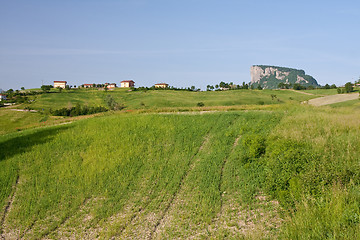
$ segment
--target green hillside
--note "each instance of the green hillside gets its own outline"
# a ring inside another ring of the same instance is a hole
[[[122,89],[117,89],[113,91],[103,91],[83,89],[76,89],[72,90],[64,90],[59,93],[57,89],[52,92],[38,95],[31,95],[27,96],[29,103],[24,103],[9,108],[23,109],[28,108],[36,110],[38,112],[21,112],[12,110],[8,108],[0,108],[0,134],[21,130],[38,126],[46,126],[67,121],[73,121],[73,118],[66,118],[51,116],[50,110],[56,110],[62,108],[70,108],[78,105],[91,107],[100,106],[108,107],[107,100],[109,96],[117,103],[124,107],[121,111],[115,113],[144,112],[192,111],[211,110],[246,109],[254,109],[275,108],[290,104],[297,104],[310,99],[322,96],[317,94],[307,95],[299,91],[279,90],[243,90],[221,91],[192,92],[186,91],[161,90],[153,91],[130,91]],[[203,103],[203,107],[198,107],[199,103]],[[104,114],[112,114],[115,112],[108,112]]]
[[[274,238],[293,239],[299,237],[307,239],[321,239],[340,235],[345,239],[356,239],[359,234],[360,171],[357,166],[359,157],[359,114],[345,110],[315,109],[300,105],[287,110],[224,112],[201,114],[146,114],[114,115],[82,120],[66,125],[30,130],[0,136],[0,206],[3,212],[1,231],[3,237],[29,239],[90,238],[119,239],[228,238]]]
[[[249,90],[214,92],[186,92],[164,91],[131,92],[120,90],[108,92],[100,91],[78,91],[72,90],[35,96],[31,104],[38,112],[20,112],[5,108],[0,109],[1,118],[0,151],[0,234],[3,239],[224,239],[337,239],[357,239],[360,235],[360,170],[358,166],[360,142],[360,116],[357,101],[316,108],[299,102],[323,95],[333,94],[333,90],[299,92],[287,90]],[[106,104],[105,98],[109,95],[126,106],[123,110],[76,117],[56,117],[46,114],[49,109],[79,104],[98,105]],[[205,103],[204,107],[196,106],[199,101]]]
[[[77,89],[68,91],[56,92],[40,95],[34,97],[35,101],[30,104],[31,108],[39,110],[44,109],[54,109],[64,107],[75,106],[77,103],[91,105],[106,105],[106,96],[110,95],[118,102],[122,104],[128,109],[156,108],[175,107],[196,107],[198,102],[203,102],[205,106],[227,106],[242,105],[265,104],[279,104],[292,100],[300,102],[316,97],[288,91],[269,91],[245,90],[223,91],[216,91],[198,92],[165,90],[151,91],[129,91],[122,89],[118,89],[114,91],[82,90]],[[277,99],[274,100],[270,95],[276,95]]]

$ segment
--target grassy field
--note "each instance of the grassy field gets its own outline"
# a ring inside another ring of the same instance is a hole
[[[187,111],[216,110],[216,111],[275,108],[285,105],[293,105],[319,96],[313,95],[306,95],[293,91],[271,90],[262,90],[264,91],[252,90],[223,91],[211,92],[165,91],[145,91],[147,92],[136,91],[130,92],[126,89],[117,89],[113,91],[105,91],[82,89],[77,89],[68,91],[64,89],[61,93],[56,90],[52,92],[40,95],[29,96],[30,100],[35,100],[30,104],[22,104],[10,108],[23,109],[28,107],[37,111],[37,113],[29,112],[20,112],[10,111],[9,108],[0,108],[0,134],[36,127],[48,125],[58,124],[66,120],[62,118],[50,116],[50,109],[54,110],[59,109],[64,107],[68,108],[75,107],[77,104],[90,106],[107,106],[106,98],[109,95],[120,105],[124,106],[123,112],[150,112]],[[196,107],[200,102],[204,104],[202,108]]]
[[[5,134],[0,135],[0,208],[2,212],[0,220],[0,235],[6,239],[95,239],[190,239],[357,239],[360,235],[360,169],[358,161],[360,157],[360,115],[356,100],[327,107],[315,107],[298,104],[302,100],[315,97],[290,91],[280,91],[176,92],[159,91],[153,92],[119,92],[112,93],[125,103],[152,102],[139,109],[135,108],[74,118],[50,117],[45,113],[17,112],[4,108],[0,112],[7,121],[0,126]],[[168,98],[181,106],[171,107],[160,105]],[[104,100],[100,96],[105,92],[94,92],[93,103]],[[236,98],[248,99],[249,104],[237,105]],[[75,93],[77,100],[86,104],[83,93]],[[62,95],[73,93],[41,95],[55,99]],[[205,107],[192,106],[199,100],[205,103]],[[236,99],[227,106],[220,106],[231,99]],[[258,99],[264,99],[268,103],[256,104]],[[181,96],[190,98],[180,104]],[[140,96],[149,93],[149,99]],[[57,106],[69,101],[70,97]],[[27,126],[18,131],[19,126]],[[39,98],[34,104],[40,104]]]
[[[329,238],[356,239],[359,235],[360,217],[360,170],[358,163],[360,142],[359,113],[345,109],[318,108],[300,106],[270,111],[215,112],[204,114],[143,114],[113,115],[81,120],[70,124],[12,133],[0,137],[0,206],[4,213],[1,228],[3,236],[27,239],[50,238],[54,239],[63,238],[169,239],[174,238],[247,238],[320,239]]]
[[[300,102],[308,100],[315,97],[306,95],[292,91],[270,90],[245,90],[227,91],[205,92],[173,91],[169,90],[147,91],[129,91],[125,89],[117,89],[113,91],[86,90],[82,89],[78,90],[74,90],[50,93],[41,95],[37,95],[34,99],[34,103],[30,104],[31,108],[38,110],[58,109],[58,108],[75,106],[77,103],[89,105],[106,105],[105,99],[107,95],[113,96],[114,100],[123,105],[128,109],[144,109],[142,108],[152,109],[168,107],[196,107],[198,102],[203,102],[205,106],[225,106],[246,105],[259,104],[257,105],[270,104],[279,104],[287,102]]]
[[[311,90],[302,90],[300,91],[316,95],[324,95],[322,96],[330,95],[334,95],[338,94],[337,91],[337,89],[315,89]]]

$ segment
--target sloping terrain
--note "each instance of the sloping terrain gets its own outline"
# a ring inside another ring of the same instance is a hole
[[[203,115],[143,115],[99,118],[66,125],[9,135],[1,139],[1,200],[4,213],[1,228],[3,237],[28,239],[39,238],[62,239],[107,238],[125,239],[194,238],[212,236],[225,236],[230,233],[235,236],[243,236],[258,228],[258,234],[271,235],[270,226],[276,227],[280,224],[277,212],[263,207],[263,196],[257,201],[255,197],[251,200],[259,203],[259,207],[248,209],[248,205],[242,203],[241,195],[243,190],[233,191],[232,186],[241,184],[232,172],[241,165],[236,166],[236,154],[242,151],[241,138],[252,131],[239,131],[252,119],[252,123],[264,121],[270,116],[278,119],[262,129],[264,133],[280,119],[277,114],[267,113],[235,113],[221,114],[215,113]],[[278,203],[274,203],[274,208],[278,207]]]
[[[253,110],[226,112],[213,112],[206,114],[122,114],[96,117],[58,126],[21,131],[0,136],[0,207],[1,211],[0,234],[3,239],[235,239],[333,239],[340,235],[342,239],[357,239],[360,235],[360,169],[358,164],[360,143],[360,113],[341,109],[319,108],[298,105],[292,107],[274,110]]]
[[[327,96],[319,98],[311,99],[308,102],[308,104],[315,106],[319,106],[328,105],[336,103],[348,101],[358,99],[359,97],[359,93],[351,93],[349,94],[340,94]]]

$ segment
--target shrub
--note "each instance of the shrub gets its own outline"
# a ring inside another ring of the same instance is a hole
[[[345,92],[348,93],[352,92],[353,90],[353,84],[351,82],[347,82],[345,85]]]
[[[266,150],[266,155],[265,160],[266,164],[265,168],[266,176],[266,182],[264,183],[267,190],[273,197],[276,197],[279,201],[285,205],[292,203],[293,199],[292,196],[301,196],[297,191],[303,189],[295,187],[300,185],[298,177],[304,170],[308,162],[311,158],[307,151],[308,147],[304,144],[303,144],[289,140],[274,140]]]
[[[206,105],[202,102],[198,102],[197,105],[198,107],[202,107]]]
[[[106,100],[105,100],[108,106],[111,110],[121,110],[125,108],[125,106],[116,102],[111,95],[107,95],[106,98]]]
[[[87,115],[101,112],[105,112],[109,110],[108,109],[102,106],[92,107],[85,106],[81,107],[78,103],[75,107],[67,108],[63,108],[52,111],[51,112],[52,115],[57,116],[72,116]]]

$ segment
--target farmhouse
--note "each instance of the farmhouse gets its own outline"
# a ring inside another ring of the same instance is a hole
[[[155,88],[167,88],[168,86],[168,84],[166,83],[157,83],[159,84],[155,84]]]
[[[6,100],[6,98],[7,100],[6,95],[0,94],[0,101]]]
[[[54,81],[54,88],[60,87],[61,88],[65,89],[67,82],[65,81]]]
[[[109,89],[117,88],[116,87],[116,83],[105,83],[105,86]]]
[[[123,80],[125,81],[121,81],[121,88],[125,88],[134,87],[135,83],[133,80]]]

